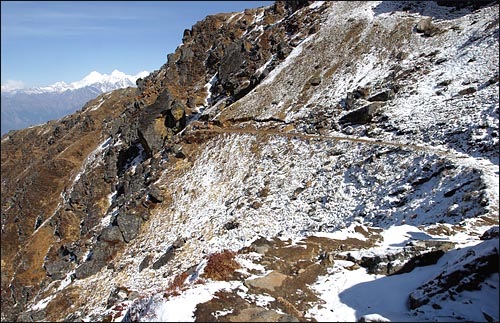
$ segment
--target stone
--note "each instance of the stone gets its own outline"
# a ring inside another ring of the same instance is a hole
[[[66,272],[71,268],[71,264],[70,262],[59,259],[51,262],[45,262],[43,267],[44,267],[47,272],[47,273],[53,280],[57,280],[64,279],[66,275]]]
[[[238,222],[233,220],[234,221],[230,221],[223,225],[224,229],[228,230],[232,230],[237,228],[239,227],[239,223]]]
[[[476,88],[472,87],[468,87],[468,88],[463,89],[458,92],[458,94],[464,96],[462,95],[467,95],[475,93],[477,91]]]
[[[359,318],[357,322],[390,322],[390,320],[378,314],[366,314],[368,315],[363,315],[363,316]]]
[[[190,49],[192,48],[186,47],[182,47],[181,50],[181,55],[180,60],[184,62],[189,61],[194,57],[194,52]]]
[[[244,60],[244,56],[241,50],[241,43],[239,40],[228,45],[224,51],[224,54],[220,61],[220,65],[218,71],[219,72],[218,77],[222,80],[227,80],[231,74],[235,73],[240,70],[240,66]]]
[[[443,300],[447,298],[450,294],[459,293],[465,290],[470,291],[481,289],[481,285],[487,277],[494,273],[498,273],[499,269],[499,255],[497,247],[485,247],[479,246],[488,243],[483,241],[478,247],[482,251],[478,255],[472,248],[461,261],[466,263],[459,266],[455,266],[453,270],[447,270],[442,272],[437,276],[429,280],[412,292],[409,296],[409,305],[412,310],[420,307],[430,302],[431,298],[437,298]]]
[[[119,227],[115,226],[110,226],[104,228],[98,238],[99,241],[103,241],[111,243],[123,242],[123,236],[121,231],[120,231]]]
[[[265,289],[270,291],[274,291],[278,288],[281,287],[284,281],[288,276],[277,271],[273,271],[266,276],[253,279],[246,280],[245,283],[248,287],[251,287]]]
[[[149,266],[153,257],[151,254],[147,254],[141,262],[139,266],[139,272],[140,272]]]
[[[75,273],[74,275],[75,279],[83,279],[91,276],[98,272],[102,268],[106,265],[106,263],[102,261],[91,260],[89,261],[83,263],[83,264],[76,268]]]
[[[110,308],[117,303],[127,300],[130,292],[127,288],[119,286],[120,287],[116,287],[111,291],[109,296],[108,296],[106,308],[108,309]]]
[[[171,151],[177,159],[178,158],[186,158],[186,156],[182,150],[183,148],[183,146],[179,144],[176,144],[172,146]]]
[[[279,59],[283,59],[287,57],[291,51],[291,50],[289,46],[285,41],[282,41],[278,44],[277,49],[277,55]]]
[[[151,201],[155,203],[159,203],[163,202],[164,199],[159,188],[155,186],[152,186],[149,191],[148,196]]]
[[[452,80],[445,80],[440,82],[436,85],[439,86],[441,86],[442,87],[450,85],[452,82]]]
[[[339,119],[339,123],[363,124],[369,123],[378,111],[381,105],[380,103],[374,102],[352,111],[348,113]]]
[[[140,141],[148,156],[152,156],[161,149],[165,140],[169,137],[170,133],[167,129],[166,124],[166,116],[170,109],[171,100],[168,91],[164,91],[151,106],[145,107],[147,113],[141,114],[138,122],[137,133]]]
[[[117,220],[118,226],[123,235],[124,241],[129,242],[135,238],[138,234],[142,221],[140,217],[134,214],[126,213],[122,213],[117,216]]]
[[[386,101],[391,100],[394,94],[393,90],[389,89],[378,93],[368,98],[368,101],[372,102],[379,101]]]
[[[152,267],[155,271],[156,270],[160,268],[166,264],[174,257],[175,251],[173,247],[172,246],[167,249],[167,250],[158,260],[153,263]]]

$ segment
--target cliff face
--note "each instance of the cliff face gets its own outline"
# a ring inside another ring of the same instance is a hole
[[[456,319],[499,318],[498,309],[480,307],[474,295],[499,298],[484,286],[498,283],[498,198],[498,4],[484,2],[482,7],[416,2],[355,2],[351,3],[291,1],[237,13],[209,16],[184,32],[183,42],[160,69],[137,81],[138,88],[113,91],[92,100],[78,112],[57,121],[10,133],[2,138],[2,320],[176,320],[166,309],[184,296],[203,295],[183,318],[206,321],[355,320],[374,311],[393,320],[429,319],[438,314]],[[343,295],[337,303],[326,300],[319,285],[331,286],[338,276],[362,272],[370,277],[414,275],[416,267],[436,268],[408,289],[397,312],[347,302],[357,291],[332,285],[332,293]],[[340,311],[339,303],[354,309],[354,313]],[[476,294],[462,293],[480,289]]]

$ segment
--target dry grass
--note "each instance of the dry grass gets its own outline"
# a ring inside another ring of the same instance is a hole
[[[225,250],[219,253],[215,253],[209,256],[207,264],[204,270],[203,277],[208,278],[215,280],[226,280],[230,278],[232,274],[236,269],[240,268],[240,266],[234,259],[236,253],[228,250]]]
[[[184,284],[184,283],[188,277],[189,276],[187,272],[181,272],[183,273],[177,275],[167,289],[163,295],[166,299],[170,296],[175,296],[180,295],[179,291],[182,291]]]

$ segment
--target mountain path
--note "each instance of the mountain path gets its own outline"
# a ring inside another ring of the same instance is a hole
[[[298,138],[310,140],[313,139],[340,141],[347,141],[357,143],[404,148],[412,150],[434,153],[441,156],[449,157],[451,156],[459,158],[465,158],[470,156],[464,154],[427,146],[400,143],[398,142],[384,141],[377,139],[372,139],[357,137],[342,136],[322,135],[310,134],[291,132],[284,132],[277,130],[270,130],[272,129],[263,130],[247,128],[210,128],[208,129],[198,129],[190,131],[193,133],[200,133],[237,134],[249,134],[265,136],[279,136],[291,138]]]
[[[491,192],[497,192],[491,196],[492,200],[498,203],[499,197],[499,185],[496,181],[490,179],[497,177],[500,170],[498,165],[485,158],[477,158],[467,154],[450,149],[446,150],[442,148],[413,144],[408,144],[397,142],[385,141],[378,139],[373,139],[356,137],[327,135],[310,134],[291,132],[285,132],[278,130],[269,129],[263,130],[251,128],[245,128],[213,127],[207,128],[190,129],[189,133],[206,133],[229,134],[235,134],[239,135],[248,134],[260,136],[279,136],[291,138],[299,138],[307,140],[321,140],[344,141],[372,145],[395,147],[406,149],[413,151],[420,151],[428,153],[432,153],[442,157],[448,158],[458,165],[470,167],[481,170],[486,181],[491,188]]]

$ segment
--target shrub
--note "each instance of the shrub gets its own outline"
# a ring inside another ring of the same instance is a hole
[[[228,280],[236,269],[240,268],[240,266],[234,259],[236,253],[228,250],[223,250],[222,252],[218,253],[211,254],[209,257],[202,276],[208,278],[215,280]]]

